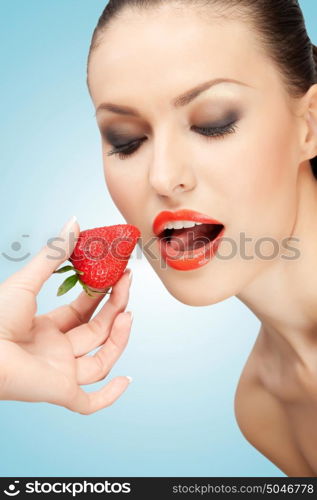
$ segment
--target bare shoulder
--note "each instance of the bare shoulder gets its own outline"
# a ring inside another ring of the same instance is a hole
[[[235,395],[234,406],[235,415],[237,423],[242,433],[249,443],[253,446],[287,475],[296,477],[313,476],[313,472],[305,460],[297,446],[291,429],[289,423],[285,409],[282,403],[263,386],[260,379],[257,375],[257,364],[259,360],[256,353],[256,349],[253,349],[240,376]]]

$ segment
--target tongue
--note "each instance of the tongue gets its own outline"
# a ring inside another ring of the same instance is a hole
[[[207,244],[215,237],[216,231],[219,227],[215,225],[209,224],[204,224],[200,225],[196,225],[190,228],[174,229],[170,237],[170,244],[172,248],[178,251],[186,251],[199,248]]]

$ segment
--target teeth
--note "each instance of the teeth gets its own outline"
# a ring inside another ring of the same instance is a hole
[[[178,229],[194,227],[196,225],[201,225],[203,224],[199,222],[189,221],[183,220],[185,221],[176,221],[170,222],[165,225],[164,230],[167,229]]]
[[[193,221],[183,221],[183,227],[186,228],[194,227],[197,224]]]
[[[181,221],[173,221],[175,222],[171,225],[175,228],[173,229],[181,229],[183,228],[185,223],[184,223]]]

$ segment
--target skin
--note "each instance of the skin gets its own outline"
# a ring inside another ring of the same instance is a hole
[[[233,240],[239,250],[230,258],[215,258],[202,268],[184,272],[162,265],[156,244],[145,255],[169,292],[184,304],[199,306],[211,305],[235,295],[261,320],[261,328],[242,382],[256,380],[271,398],[271,407],[277,403],[292,426],[288,438],[299,443],[304,462],[291,467],[274,457],[274,438],[267,456],[291,475],[297,472],[317,473],[317,461],[313,451],[317,445],[315,426],[317,390],[317,349],[315,335],[317,320],[317,259],[317,187],[309,162],[317,154],[317,85],[313,85],[300,99],[290,98],[273,62],[263,50],[250,28],[238,20],[219,19],[201,15],[191,8],[176,12],[170,3],[154,10],[142,11],[127,9],[109,25],[91,56],[88,75],[90,92],[96,111],[103,102],[136,108],[140,114],[138,118],[102,110],[95,112],[101,135],[105,180],[112,199],[128,223],[134,224],[141,230],[143,245],[153,237],[152,221],[160,211],[187,208],[209,215],[225,224],[227,241],[222,242],[218,251],[221,256],[230,256]],[[176,109],[169,103],[177,96],[205,81],[219,77],[233,78],[245,82],[247,86],[223,83],[207,90],[185,107]],[[239,113],[236,132],[221,138],[208,139],[190,128],[226,120],[226,113],[233,110]],[[107,154],[113,147],[107,135],[110,128],[129,137],[126,142],[143,137],[147,138],[132,155],[124,159]],[[272,258],[272,242],[262,244],[260,254],[255,249],[260,238],[272,238],[278,245],[278,252]],[[290,245],[298,251],[286,251],[283,240],[290,237],[299,238]],[[240,241],[241,232],[248,238],[243,259]],[[249,441],[261,450],[261,445],[255,437]]]
[[[91,317],[104,297],[104,293],[92,298],[82,291],[80,295],[69,304],[61,306],[46,314],[36,315],[37,307],[36,297],[45,282],[58,267],[71,255],[80,231],[79,225],[77,221],[69,227],[65,227],[54,246],[58,252],[45,245],[29,263],[0,284],[0,399],[7,400],[46,402],[62,406],[72,411],[85,415],[93,413],[114,403],[126,389],[129,384],[129,378],[122,376],[116,377],[97,391],[87,392],[82,389],[81,385],[91,384],[104,379],[127,345],[131,327],[131,315],[125,311],[128,302],[130,281],[128,268],[113,288],[110,297],[95,316]],[[87,356],[90,352],[99,347],[95,354]]]

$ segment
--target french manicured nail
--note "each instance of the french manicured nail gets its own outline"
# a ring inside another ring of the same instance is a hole
[[[67,235],[70,231],[73,225],[77,220],[77,218],[76,216],[72,216],[65,224],[60,232],[60,237],[67,236]]]
[[[133,380],[131,376],[126,376],[126,377],[129,381],[130,384]]]

